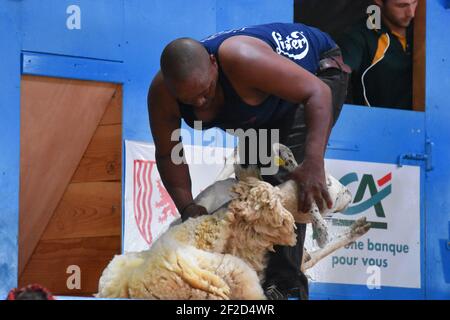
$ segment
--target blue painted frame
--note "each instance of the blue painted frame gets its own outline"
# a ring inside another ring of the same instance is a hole
[[[148,85],[158,68],[159,52],[171,39],[181,36],[191,36],[199,39],[214,32],[239,26],[272,21],[292,21],[293,0],[191,0],[189,11],[185,9],[183,0],[163,1],[115,0],[110,8],[106,0],[95,2],[102,8],[96,17],[103,20],[99,27],[106,36],[103,47],[92,35],[77,35],[73,43],[67,41],[59,47],[53,38],[39,31],[61,23],[61,19],[31,21],[30,8],[26,9],[22,1],[0,0],[0,37],[8,44],[2,52],[0,80],[0,107],[2,111],[0,145],[6,151],[0,158],[0,285],[0,297],[4,296],[7,290],[17,285],[17,253],[20,151],[20,75],[27,74],[123,83],[123,140],[151,141],[147,115],[146,96]],[[450,205],[450,173],[447,168],[450,158],[448,143],[450,136],[446,126],[450,116],[450,101],[446,92],[450,86],[450,74],[443,74],[443,70],[450,70],[450,43],[441,41],[450,33],[448,0],[427,1],[427,54],[426,113],[409,112],[376,108],[371,109],[355,106],[345,106],[338,124],[333,132],[327,154],[327,158],[375,162],[397,163],[399,153],[424,153],[427,136],[435,143],[433,171],[425,172],[423,163],[413,161],[409,164],[421,165],[421,199],[426,200],[421,202],[421,283],[422,289],[411,289],[384,287],[380,290],[369,290],[364,286],[311,283],[311,299],[397,299],[450,298],[450,250],[446,247],[450,236]],[[62,8],[70,2],[85,7],[90,6],[87,0],[62,1],[50,0],[40,1],[32,0],[32,7]],[[121,13],[111,20],[119,36],[111,37],[105,32],[112,7]],[[64,31],[64,38],[73,35]],[[385,142],[381,148],[376,144],[381,141]],[[26,11],[25,22],[21,15]],[[177,20],[167,18],[175,15]]]
[[[115,61],[99,59],[84,58],[53,54],[48,54],[36,52],[22,51],[22,74],[27,75],[38,75],[52,77],[68,78],[84,80],[92,80],[105,82],[122,83],[124,79],[123,63],[120,61]]]
[[[426,56],[426,126],[427,134],[434,143],[433,158],[434,169],[427,174],[426,181],[426,242],[426,299],[450,299],[450,248],[447,244],[450,240],[450,172],[449,168],[450,158],[450,150],[449,146],[450,136],[448,125],[450,118],[450,101],[448,93],[450,86],[450,43],[448,36],[450,32],[450,12],[448,4],[446,9],[443,1],[427,1]]]
[[[18,241],[19,182],[20,158],[20,51],[21,44],[20,39],[21,30],[18,22],[20,18],[20,2],[3,1],[0,5],[0,39],[8,45],[2,47],[2,56],[0,60],[0,86],[2,93],[0,97],[0,110],[2,114],[0,121],[2,132],[0,136],[0,147],[3,151],[0,160],[0,193],[2,197],[0,201],[0,299],[6,296],[8,289],[14,287],[17,282],[18,257],[17,253]]]

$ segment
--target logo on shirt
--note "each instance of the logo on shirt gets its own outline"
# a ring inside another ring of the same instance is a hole
[[[275,41],[277,45],[276,51],[278,54],[287,56],[295,60],[300,60],[304,58],[308,54],[309,50],[309,44],[307,39],[304,35],[303,32],[297,31],[292,32],[289,36],[283,37],[279,32],[273,31],[272,36]]]

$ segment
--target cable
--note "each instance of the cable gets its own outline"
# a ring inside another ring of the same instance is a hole
[[[388,43],[384,51],[382,56],[376,61],[367,68],[364,72],[361,77],[361,81],[363,89],[363,95],[367,106],[370,107],[372,107],[371,106],[366,95],[366,90],[364,82],[364,78],[367,72],[377,64],[384,58],[386,53],[390,46],[390,37],[388,33],[383,33],[387,36],[388,42]]]

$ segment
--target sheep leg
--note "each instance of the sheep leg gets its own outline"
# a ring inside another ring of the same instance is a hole
[[[311,256],[306,248],[307,247],[303,247],[302,262],[302,267],[306,263],[311,260]],[[303,272],[303,268],[301,268],[302,270]]]
[[[329,241],[328,227],[327,226],[325,221],[320,213],[316,203],[313,203],[312,207],[309,213],[311,217],[312,224],[314,235],[316,236],[315,238],[320,248],[324,248]]]
[[[318,262],[330,254],[354,241],[363,235],[367,233],[370,228],[370,223],[367,223],[365,216],[355,221],[348,230],[344,233],[340,235],[330,243],[323,248],[312,252],[307,254],[303,260],[301,268],[302,272],[303,272],[312,267]]]
[[[178,267],[176,273],[189,285],[194,289],[198,289],[211,294],[212,295],[217,296],[223,299],[229,299],[230,289],[226,282],[214,273],[208,270],[201,268],[190,261],[179,254],[176,261]]]
[[[227,254],[223,255],[216,254],[216,258],[208,264],[212,267],[216,267],[215,272],[226,282],[230,289],[229,297],[233,300],[265,300],[266,298],[260,283],[260,279],[254,269],[249,266],[248,264],[238,257]]]
[[[182,273],[177,272],[182,278],[187,283],[192,287],[203,291],[221,299],[244,299],[255,300],[266,299],[257,274],[248,264],[238,257],[227,254],[223,254],[210,252],[195,249],[189,252],[191,258],[195,256],[195,260],[184,258],[179,254],[177,258],[177,264]]]

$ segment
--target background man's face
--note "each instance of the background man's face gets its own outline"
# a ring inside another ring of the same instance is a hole
[[[383,4],[381,6],[383,14],[387,20],[398,27],[407,28],[410,24],[415,15],[416,9],[418,4],[418,0],[386,0],[384,1],[379,1]]]

